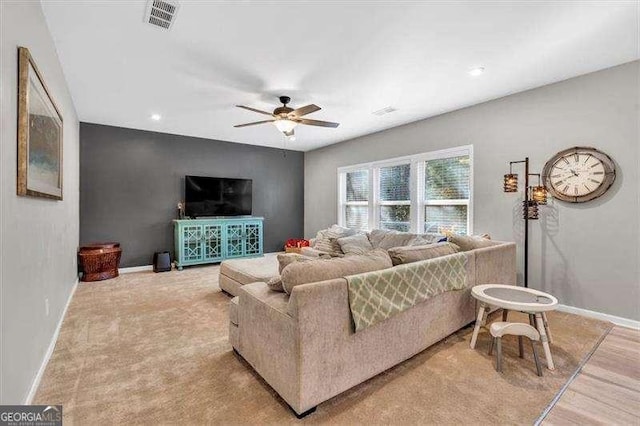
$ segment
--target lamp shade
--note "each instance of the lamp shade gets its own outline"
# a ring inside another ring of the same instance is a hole
[[[511,174],[505,174],[504,177],[504,192],[517,192],[518,188],[518,176],[519,175],[510,173]]]
[[[538,203],[532,200],[527,201],[529,202],[525,201],[523,202],[524,210],[524,217],[525,219],[534,220],[538,220],[539,216]]]
[[[278,128],[278,130],[284,133],[290,132],[292,130],[297,126],[297,122],[287,119],[278,119],[272,122]]]
[[[531,192],[531,199],[541,205],[546,205],[547,203],[547,191],[545,187],[540,185],[538,186],[533,186]]]

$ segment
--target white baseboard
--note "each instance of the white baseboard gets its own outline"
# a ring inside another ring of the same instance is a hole
[[[64,318],[65,318],[67,310],[78,286],[79,280],[77,278],[70,293],[55,330],[50,342],[49,346],[44,356],[40,367],[33,381],[30,389],[25,399],[24,405],[28,405],[31,404],[38,388],[47,365],[54,350]]]
[[[118,270],[120,274],[122,274],[138,272],[153,271],[153,265],[146,265],[142,266],[130,267],[123,268],[119,268]]]
[[[633,320],[612,315],[589,310],[560,304],[557,309],[560,311],[587,317],[611,322],[617,325],[636,329],[640,329],[640,321]]]

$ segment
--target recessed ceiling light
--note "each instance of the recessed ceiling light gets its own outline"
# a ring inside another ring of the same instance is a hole
[[[153,114],[150,116],[151,120],[156,121],[160,121],[161,119],[161,115],[159,114]]]
[[[470,70],[469,71],[469,75],[474,76],[479,76],[484,73],[485,69],[484,67],[476,67]]]

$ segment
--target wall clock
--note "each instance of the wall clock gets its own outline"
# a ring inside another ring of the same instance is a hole
[[[608,155],[592,147],[573,147],[557,153],[545,164],[542,175],[543,184],[554,198],[574,203],[586,202],[602,196],[611,186],[615,180],[616,175],[614,162]]]

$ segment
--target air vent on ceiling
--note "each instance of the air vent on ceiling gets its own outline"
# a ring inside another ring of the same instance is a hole
[[[169,30],[174,22],[178,7],[178,3],[176,1],[160,0],[150,0],[147,6],[145,16],[145,22],[163,29]]]
[[[397,109],[393,107],[389,106],[386,107],[373,112],[372,114],[375,115],[380,116],[391,113],[397,111]]]

